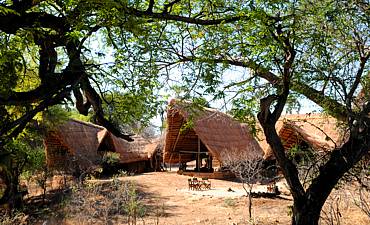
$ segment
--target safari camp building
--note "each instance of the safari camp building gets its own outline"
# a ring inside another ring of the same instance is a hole
[[[77,169],[84,170],[99,165],[103,156],[107,152],[114,152],[119,153],[119,160],[122,167],[128,171],[137,172],[138,173],[154,169],[158,164],[156,166],[154,160],[158,161],[155,157],[159,140],[148,140],[138,136],[133,137],[134,141],[130,142],[117,137],[111,133],[105,128],[91,123],[75,120],[69,120],[65,124],[59,125],[57,129],[49,132],[44,140],[44,144],[46,152],[47,166],[54,169],[66,170],[72,172]]]
[[[230,116],[214,109],[204,107],[194,106],[190,103],[177,100],[171,100],[167,112],[167,126],[163,159],[165,163],[175,163],[179,165],[181,171],[185,174],[191,175],[193,172],[197,172],[196,176],[201,176],[200,172],[207,173],[213,173],[206,176],[213,177],[222,176],[222,174],[215,172],[215,168],[220,169],[225,157],[240,157],[240,155],[256,155],[263,156],[263,152],[257,141],[254,138],[246,124],[239,123]],[[188,170],[188,164],[195,160],[195,167],[192,171]]]
[[[298,114],[284,115],[276,122],[276,129],[286,151],[290,151],[293,147],[297,147],[302,150],[306,149],[310,149],[320,153],[324,153],[332,150],[342,144],[346,136],[344,131],[336,119],[328,115],[316,113],[310,113],[308,114]],[[265,153],[264,159],[268,160],[274,160],[274,155],[271,148],[265,140],[262,130],[259,135],[260,145]]]

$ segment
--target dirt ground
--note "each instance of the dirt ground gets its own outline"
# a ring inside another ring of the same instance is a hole
[[[245,193],[240,183],[220,180],[211,180],[212,185],[211,190],[199,191],[188,190],[188,177],[169,172],[163,172],[159,173],[148,173],[140,175],[123,178],[128,180],[135,181],[141,190],[152,194],[151,199],[147,199],[147,204],[156,204],[164,207],[165,215],[159,218],[160,224],[214,224],[218,225],[231,224],[245,224],[248,218],[248,214],[246,208],[246,200]],[[290,220],[289,216],[287,215],[288,207],[293,202],[290,200],[255,198],[253,202],[254,219],[257,224],[288,224]],[[255,191],[266,191],[266,186],[256,188]],[[151,221],[155,221],[155,217],[146,219],[146,224],[150,224]],[[271,215],[282,215],[275,217],[271,217]],[[234,191],[228,191],[229,188]]]
[[[188,190],[188,176],[179,175],[175,172],[154,172],[128,176],[118,177],[122,181],[131,181],[142,195],[141,200],[149,210],[145,217],[138,220],[136,224],[145,225],[228,225],[255,224],[267,225],[282,224],[290,224],[291,218],[289,212],[293,202],[284,180],[277,183],[279,189],[282,193],[281,198],[277,199],[261,198],[253,198],[253,220],[249,222],[247,208],[247,198],[240,182],[210,179],[212,185],[211,190],[196,191],[194,190]],[[364,225],[370,224],[370,220],[354,203],[355,196],[349,191],[351,186],[339,191],[334,190],[328,199],[321,216],[323,216],[319,224]],[[54,216],[40,220],[38,224],[47,225],[52,224],[75,225],[90,224],[92,223],[72,215],[66,215],[62,218],[57,220]],[[266,192],[268,186],[262,185],[256,185],[253,190],[255,192]],[[97,179],[86,182],[101,183],[113,182],[112,180]],[[122,220],[118,218],[107,224],[126,224]],[[96,221],[95,225],[102,224],[106,224]]]
[[[119,178],[120,179],[134,181],[139,189],[146,193],[150,193],[147,198],[145,196],[143,200],[148,206],[153,206],[159,208],[163,211],[163,215],[159,218],[153,215],[145,217],[143,221],[138,222],[138,224],[166,224],[177,225],[210,224],[216,225],[235,224],[252,224],[248,220],[248,215],[246,205],[247,199],[241,183],[231,181],[215,180],[211,179],[212,185],[211,190],[203,191],[196,191],[188,190],[187,180],[189,177],[176,174],[175,172],[155,172]],[[292,204],[291,196],[287,195],[282,195],[285,199],[253,198],[253,224],[269,225],[274,224],[290,224],[289,208]],[[325,208],[321,224],[331,224],[331,220],[339,217],[341,224],[352,224],[361,225],[370,224],[370,220],[355,205],[350,203],[350,197],[343,195],[333,195]],[[288,191],[283,181],[277,184],[282,192],[288,194]],[[255,192],[262,191],[266,191],[266,186],[260,185],[254,188]],[[335,208],[339,208],[341,213],[336,213]],[[230,187],[233,191],[227,191]]]

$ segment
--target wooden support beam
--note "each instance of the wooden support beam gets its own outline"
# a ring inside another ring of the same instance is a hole
[[[198,151],[197,158],[198,172],[200,172],[201,165],[200,156],[200,139],[198,135]]]

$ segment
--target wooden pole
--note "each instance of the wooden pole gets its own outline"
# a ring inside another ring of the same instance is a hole
[[[171,151],[170,158],[170,163],[169,161],[170,165],[170,171],[171,171],[172,157],[172,153]]]
[[[208,160],[207,158],[208,162],[207,168],[210,172],[211,168],[211,162],[210,158],[211,158],[209,154],[208,155]]]
[[[200,139],[198,135],[198,153],[197,157],[198,161],[197,159],[198,163],[198,172],[200,172],[201,163],[200,158]]]
[[[179,167],[182,167],[181,157],[181,153],[179,151]]]

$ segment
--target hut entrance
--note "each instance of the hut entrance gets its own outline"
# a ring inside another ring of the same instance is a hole
[[[192,150],[194,151],[188,150],[180,150],[178,151],[179,163],[179,170],[185,171],[206,172],[213,172],[212,162],[213,158],[211,153],[209,152],[207,148],[203,143],[198,136],[197,141],[197,149]]]
[[[213,172],[214,170],[212,166],[212,162],[213,158],[208,152],[202,152],[202,153],[186,151],[180,151],[179,154],[180,161],[179,164],[179,170],[186,171],[205,172]],[[185,156],[189,154],[193,155],[192,156],[196,155],[195,160],[189,161],[181,161],[181,157],[187,157]]]

